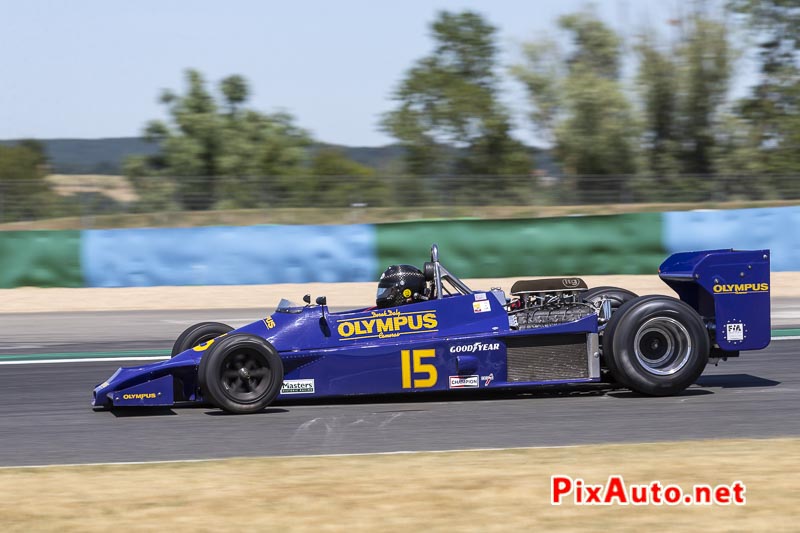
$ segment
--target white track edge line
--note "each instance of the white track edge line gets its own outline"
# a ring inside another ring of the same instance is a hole
[[[14,365],[37,364],[81,363],[84,362],[101,362],[105,361],[114,362],[137,361],[159,361],[168,359],[171,357],[165,356],[149,357],[143,356],[141,357],[106,357],[86,358],[68,359],[70,358],[58,359],[30,360],[14,361],[0,361],[0,365]]]
[[[591,444],[577,444],[575,445],[534,446],[525,447],[448,449],[440,450],[408,450],[381,452],[372,452],[325,454],[284,455],[250,456],[241,456],[218,458],[139,461],[116,462],[77,463],[6,466],[0,466],[0,470],[22,469],[93,467],[116,466],[136,466],[170,464],[184,464],[203,463],[247,459],[285,459],[336,458],[376,456],[409,455],[432,453],[449,453],[476,452],[536,450],[541,449],[566,449],[593,445]]]

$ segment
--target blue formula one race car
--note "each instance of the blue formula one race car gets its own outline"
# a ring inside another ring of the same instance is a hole
[[[500,289],[473,290],[440,264],[436,244],[422,270],[406,265],[392,266],[380,277],[376,307],[331,313],[324,298],[304,297],[305,305],[294,305],[283,299],[272,315],[235,330],[221,323],[205,322],[190,327],[176,339],[170,360],[119,370],[93,390],[93,405],[98,408],[130,406],[171,406],[178,403],[208,403],[231,413],[259,412],[276,399],[318,398],[473,389],[505,389],[560,384],[612,381],[645,395],[674,395],[694,383],[709,362],[739,355],[741,350],[759,350],[770,342],[769,251],[713,250],[673,254],[660,266],[659,275],[680,297],[640,296],[616,287],[588,288],[579,277],[516,281],[508,296]]]

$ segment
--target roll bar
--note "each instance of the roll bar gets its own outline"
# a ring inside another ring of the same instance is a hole
[[[450,273],[439,261],[439,252],[437,244],[433,243],[431,247],[431,262],[424,265],[424,272],[427,280],[431,276],[434,284],[434,299],[443,299],[443,281],[445,281],[457,291],[463,295],[474,294],[472,290],[457,277]]]

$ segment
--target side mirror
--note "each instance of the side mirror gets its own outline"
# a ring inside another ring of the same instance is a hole
[[[306,304],[310,304],[311,300],[311,295],[309,294],[307,294],[303,296],[303,300]]]
[[[327,301],[326,296],[320,296],[316,298],[316,304],[322,306],[326,305],[327,303]]]
[[[425,262],[423,266],[423,273],[425,281],[433,281],[435,278],[435,264],[432,262]]]
[[[432,244],[431,249],[431,262],[435,262],[433,263],[439,262],[439,254],[438,245],[436,244]]]

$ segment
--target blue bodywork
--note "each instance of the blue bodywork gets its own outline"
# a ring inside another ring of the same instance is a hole
[[[597,313],[558,325],[516,330],[503,291],[468,291],[388,309],[361,309],[331,314],[326,305],[280,306],[273,314],[229,333],[250,333],[264,338],[276,348],[284,365],[284,384],[278,399],[333,397],[463,389],[503,388],[601,381]],[[660,266],[659,276],[702,316],[712,337],[713,357],[738,355],[738,351],[764,348],[769,342],[769,251],[715,250],[675,254]],[[203,402],[196,375],[202,356],[213,344],[213,340],[183,352],[166,361],[120,369],[94,390],[93,403],[96,407],[127,406],[169,406],[179,402]],[[556,351],[568,344],[571,369],[544,373],[543,380],[519,376],[537,376],[536,363],[517,363],[513,376],[509,373],[511,351],[523,359],[527,345],[547,346]]]
[[[681,299],[697,310],[708,326],[712,334],[712,339],[721,351],[734,353],[743,350],[759,350],[769,345],[771,335],[770,312],[770,250],[744,251],[722,250],[705,251],[677,253],[665,260],[659,268],[659,275],[678,295]]]

